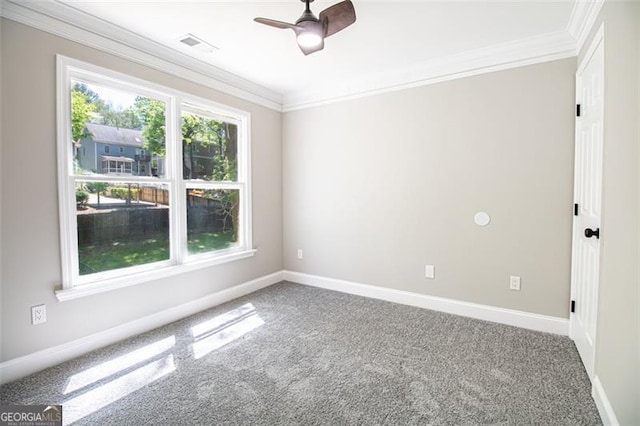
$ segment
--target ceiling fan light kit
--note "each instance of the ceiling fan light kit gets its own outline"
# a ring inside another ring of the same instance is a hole
[[[317,32],[300,32],[297,36],[297,42],[301,47],[306,48],[313,48],[318,46],[322,44],[323,38],[321,34]]]
[[[297,44],[305,55],[311,54],[324,48],[324,38],[334,34],[354,23],[356,19],[355,10],[351,1],[346,0],[336,4],[322,11],[318,18],[310,11],[310,3],[314,0],[302,0],[306,6],[305,10],[299,19],[293,24],[266,18],[254,18],[254,21],[266,25],[282,29],[292,29],[296,35]]]

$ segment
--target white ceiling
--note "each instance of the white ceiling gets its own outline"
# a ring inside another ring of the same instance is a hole
[[[282,94],[284,104],[298,104],[406,84],[436,75],[438,67],[470,58],[486,67],[487,57],[497,54],[511,56],[519,60],[562,52],[575,54],[575,40],[568,31],[575,1],[534,1],[522,0],[500,1],[379,1],[353,0],[358,20],[351,26],[327,39],[323,50],[305,57],[298,49],[293,32],[264,26],[254,22],[253,18],[259,16],[295,23],[305,5],[298,0],[276,1],[107,1],[39,0],[31,4],[46,3],[51,11],[54,5],[58,19],[69,17],[69,21],[113,24],[124,35],[134,33],[164,46],[166,57],[170,58],[179,52]],[[214,53],[204,53],[181,44],[178,40],[188,32],[218,47]],[[315,14],[341,0],[317,0],[310,5]]]

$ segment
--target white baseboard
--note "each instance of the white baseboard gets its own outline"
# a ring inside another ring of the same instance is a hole
[[[530,329],[564,335],[568,335],[568,319],[554,317],[466,302],[358,283],[289,271],[279,271],[198,299],[80,339],[0,363],[0,384],[4,384],[87,353],[99,348],[170,323],[285,280],[302,284],[423,308]],[[608,424],[616,425],[615,416],[596,377],[594,384],[594,399],[598,400],[596,392],[602,395],[600,406],[607,407],[614,421]]]
[[[0,364],[0,384],[4,384],[87,353],[91,351],[184,318],[212,307],[232,300],[279,282],[283,280],[283,271],[273,273],[203,297],[199,299],[108,329],[70,342],[7,361]]]
[[[413,306],[484,320],[535,330],[562,335],[568,335],[569,327],[569,319],[560,318],[508,309],[438,297],[359,283],[284,270],[284,279],[293,282],[366,297],[373,298]]]
[[[592,386],[592,396],[595,402],[602,421],[605,426],[619,426],[619,423],[603,387],[598,376],[595,376]]]

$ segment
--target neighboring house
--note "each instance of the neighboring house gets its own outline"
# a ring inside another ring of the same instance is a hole
[[[103,174],[116,175],[150,176],[155,175],[162,169],[162,159],[152,159],[150,152],[144,148],[143,134],[141,130],[130,129],[92,123],[86,123],[86,129],[89,136],[81,140],[78,149],[78,160],[81,168]]]

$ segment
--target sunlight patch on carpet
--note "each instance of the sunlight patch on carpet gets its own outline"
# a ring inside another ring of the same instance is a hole
[[[241,337],[264,324],[263,320],[257,313],[254,307],[250,302],[235,309],[218,316],[210,320],[201,323],[191,328],[191,332],[195,341],[192,346],[194,359],[199,359],[213,351]]]

